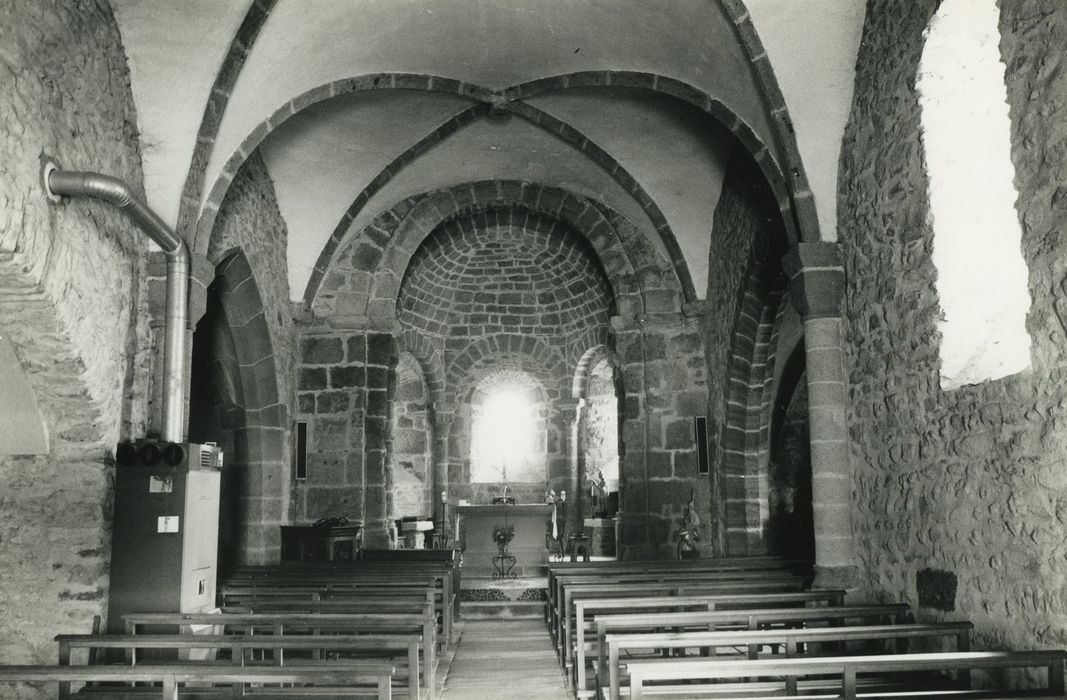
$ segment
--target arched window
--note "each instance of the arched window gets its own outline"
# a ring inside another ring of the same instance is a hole
[[[547,451],[545,407],[540,388],[535,380],[523,372],[511,370],[501,370],[491,374],[481,381],[472,397],[471,483],[516,482],[544,482],[547,471]]]
[[[941,323],[941,387],[946,390],[1007,376],[1030,367],[1030,339],[1024,325],[1030,304],[1027,267],[1021,253],[1021,229],[1015,209],[1014,169],[1011,160],[1010,121],[1005,84],[1005,70],[999,54],[999,13],[995,0],[944,0],[928,28],[917,80],[934,242],[932,259],[938,271],[936,286],[943,315]]]

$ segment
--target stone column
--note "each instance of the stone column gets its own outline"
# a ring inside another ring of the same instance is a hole
[[[842,305],[844,285],[844,271],[836,243],[799,243],[783,257],[783,268],[790,279],[791,298],[803,318],[808,391],[815,549],[815,586],[832,588],[853,586],[857,577],[851,529],[851,496],[852,474],[850,466],[846,413],[848,397],[848,380],[844,366]]]
[[[432,454],[431,465],[432,475],[427,475],[433,486],[433,509],[435,522],[451,537],[454,532],[454,526],[450,523],[455,511],[452,507],[446,508],[440,497],[443,491],[454,506],[455,499],[448,496],[449,486],[449,442],[448,437],[454,416],[451,407],[435,407],[433,413],[432,428]]]
[[[566,455],[569,477],[567,489],[567,521],[569,534],[576,534],[582,529],[582,523],[579,518],[580,514],[581,483],[579,475],[578,454],[577,448],[578,440],[578,424],[581,413],[581,399],[566,398],[555,401],[555,407],[561,440],[560,453]]]

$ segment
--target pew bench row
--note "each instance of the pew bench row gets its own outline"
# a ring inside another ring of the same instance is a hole
[[[844,591],[806,591],[806,578],[793,566],[761,560],[748,570],[738,563],[691,565],[639,562],[551,567],[546,622],[556,644],[557,653],[579,698],[595,696],[612,700],[629,697],[744,698],[749,700],[798,695],[810,698],[1064,698],[1064,651],[971,652],[969,622],[915,623],[906,604],[844,606]],[[1043,685],[1016,690],[972,688],[972,670],[996,674],[1008,670],[1033,678],[1043,669]]]
[[[150,634],[180,636],[188,649],[203,644],[202,635],[187,634],[194,625],[223,631],[223,636],[239,636],[245,638],[244,647],[254,646],[260,649],[274,648],[283,651],[277,658],[283,661],[287,640],[296,636],[326,637],[325,644],[330,646],[337,635],[370,638],[377,637],[386,638],[401,635],[408,639],[415,638],[418,644],[418,659],[414,664],[403,659],[393,659],[408,668],[408,697],[417,699],[424,696],[432,699],[435,695],[438,658],[433,617],[428,612],[413,615],[393,614],[269,612],[265,613],[140,613],[125,615],[126,637],[132,639]],[[301,641],[297,647],[314,648],[316,643]],[[272,639],[278,642],[259,642]]]
[[[761,660],[685,659],[662,663],[649,660],[628,661],[624,664],[630,678],[628,697],[632,700],[654,697],[707,698],[711,699],[795,696],[835,698],[855,700],[860,697],[926,700],[937,698],[960,700],[983,698],[1064,698],[1064,663],[1067,653],[1061,650],[1013,652],[968,652],[847,656]],[[1017,692],[998,690],[971,690],[962,683],[945,683],[946,674],[977,670],[1032,669],[1045,669],[1046,679],[1045,687]]]
[[[133,666],[105,665],[67,666],[28,665],[0,666],[0,684],[31,683],[57,687],[79,683],[118,684],[148,683],[153,685],[129,688],[95,686],[83,689],[85,699],[100,700],[111,697],[161,698],[165,700],[196,700],[200,698],[236,697],[257,700],[261,698],[331,697],[336,698],[375,697],[384,700],[392,699],[392,680],[395,669],[391,663],[367,660],[350,662],[343,665],[291,667],[243,667],[218,665],[166,664],[162,665],[140,664]],[[196,684],[200,684],[225,687],[200,687]],[[271,684],[276,687],[268,688],[261,684]]]

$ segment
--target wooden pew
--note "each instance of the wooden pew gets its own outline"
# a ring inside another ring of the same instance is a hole
[[[685,574],[673,580],[648,581],[643,579],[630,579],[586,582],[583,578],[573,582],[560,578],[558,596],[560,603],[556,615],[560,619],[555,638],[556,648],[565,666],[573,661],[570,644],[574,628],[574,600],[579,597],[637,595],[671,595],[753,592],[783,592],[799,590],[807,584],[805,579],[791,576],[753,580],[731,577],[724,580],[714,573]]]
[[[439,650],[443,650],[447,643],[443,631],[439,631],[433,605],[421,599],[403,600],[385,600],[365,601],[357,599],[336,599],[319,601],[274,599],[255,603],[251,606],[224,609],[223,613],[264,613],[343,614],[384,616],[389,615],[407,616],[416,615],[424,618],[426,631],[431,634],[429,638],[430,642],[436,644]]]
[[[974,626],[968,622],[951,622],[947,623],[888,625],[796,629],[776,629],[650,634],[609,634],[606,638],[606,664],[597,670],[597,685],[607,700],[620,700],[620,658],[623,652],[697,648],[714,654],[723,648],[742,648],[749,659],[760,658],[761,649],[769,648],[777,655],[779,651],[787,657],[796,657],[802,647],[806,653],[811,653],[811,645],[842,644],[860,641],[877,641],[884,652],[888,642],[896,643],[918,639],[954,641],[957,653],[970,651],[970,634]],[[895,649],[899,654],[905,650]]]
[[[273,664],[279,666],[300,665],[305,659],[290,658],[287,663],[285,652],[313,651],[316,662],[327,652],[342,653],[374,651],[382,654],[375,660],[388,661],[396,667],[404,667],[407,673],[407,696],[412,700],[419,700],[419,651],[422,635],[200,635],[60,635],[56,637],[60,666],[70,666],[74,649],[119,649],[126,651],[131,664],[138,664],[137,651],[142,650],[172,650],[178,652],[196,649],[228,652],[230,663],[239,666],[251,665],[254,651],[274,651]],[[61,700],[69,698],[69,683],[61,683],[59,696]],[[345,664],[352,659],[341,658],[336,663]]]
[[[288,584],[281,583],[268,586],[263,584],[250,586],[226,585],[218,591],[218,601],[221,606],[231,606],[245,604],[250,601],[275,598],[301,598],[311,600],[323,600],[341,598],[371,598],[393,596],[418,596],[433,604],[437,602],[437,593],[434,588],[416,584],[375,585],[355,586]]]
[[[272,684],[294,684],[307,687],[285,688],[287,697],[299,697],[306,694],[316,697],[353,697],[373,692],[379,700],[391,700],[393,666],[387,662],[369,661],[355,661],[346,666],[264,667],[238,667],[226,665],[152,665],[122,666],[112,665],[58,666],[36,665],[0,666],[0,684],[23,683],[161,683],[154,691],[138,689],[136,697],[147,697],[175,700],[215,694],[218,698],[217,691],[197,687],[183,688],[178,684],[187,683],[225,684],[229,686],[265,683]],[[240,697],[251,698],[267,696],[283,697],[276,693],[262,693],[245,690]],[[374,683],[374,689],[357,688],[367,683]]]
[[[654,564],[626,570],[557,572],[551,577],[548,594],[551,601],[558,606],[559,600],[558,595],[565,585],[571,584],[622,581],[674,581],[696,579],[707,579],[724,581],[775,580],[800,580],[806,584],[811,581],[810,573],[781,569],[744,571],[731,568],[723,569],[710,565],[681,568]]]
[[[594,616],[598,652],[597,669],[606,668],[606,636],[610,633],[658,633],[668,629],[675,632],[692,631],[723,631],[731,629],[755,630],[771,625],[799,627],[824,626],[843,626],[850,621],[860,624],[900,624],[909,621],[909,607],[904,604],[886,604],[882,605],[818,607],[814,608],[782,608],[735,610],[717,610],[709,612],[679,613],[631,613],[599,615]]]
[[[855,700],[860,696],[858,677],[862,674],[943,673],[980,669],[1015,669],[1038,668],[1047,670],[1046,688],[1015,693],[1008,690],[998,690],[993,694],[981,691],[962,691],[957,688],[943,689],[941,696],[955,700],[970,698],[1004,698],[1017,697],[1064,698],[1064,663],[1067,653],[1062,650],[1016,652],[960,652],[776,659],[738,660],[690,658],[665,662],[647,659],[622,662],[630,676],[629,697],[633,700],[654,696],[725,698],[746,694],[741,680],[755,678],[785,678],[784,682],[776,683],[785,693],[794,695],[799,681],[816,676],[830,676],[833,681],[818,681],[824,696]],[[898,700],[905,698],[936,698],[940,689],[920,686],[908,691],[897,686],[888,694],[869,688],[864,689],[863,698],[891,697]],[[705,681],[700,686],[685,681]]]
[[[769,556],[767,557],[727,557],[711,559],[671,560],[639,560],[584,562],[565,562],[551,563],[548,568],[547,594],[550,608],[555,605],[556,579],[562,575],[608,575],[634,573],[693,571],[789,571],[795,574],[812,576],[812,562],[805,560],[793,560]],[[551,627],[552,622],[546,615],[546,622]]]
[[[324,633],[358,635],[395,634],[415,634],[420,635],[424,686],[431,699],[436,690],[436,669],[437,663],[434,622],[423,615],[389,615],[357,613],[302,613],[279,612],[275,613],[131,613],[123,617],[127,635],[155,633],[161,628],[173,628],[179,634],[186,632],[190,625],[220,625],[226,634],[319,635]]]
[[[380,562],[409,564],[415,562],[429,562],[447,565],[453,574],[450,589],[454,597],[452,602],[454,614],[458,617],[460,613],[459,591],[461,590],[461,576],[462,570],[459,564],[459,555],[458,550],[450,549],[412,550],[368,549],[361,550],[361,561],[365,563]]]
[[[574,619],[575,632],[574,649],[574,673],[567,675],[573,677],[574,685],[580,695],[589,689],[587,666],[589,658],[597,658],[595,627],[592,615],[597,614],[704,611],[708,612],[720,609],[782,608],[792,605],[799,606],[822,605],[837,607],[843,605],[845,590],[835,589],[816,591],[795,591],[776,593],[736,593],[645,597],[601,597],[597,595],[586,598],[576,596]],[[590,641],[587,631],[592,632]]]
[[[427,582],[439,591],[438,602],[445,638],[451,642],[453,621],[458,611],[458,566],[452,562],[431,561],[404,562],[378,561],[367,561],[336,563],[330,562],[309,562],[277,567],[238,567],[221,580],[220,591],[224,597],[237,586],[246,589],[264,588],[268,589],[294,585],[322,587],[327,590],[348,589],[369,586],[404,586]]]
[[[687,590],[703,592],[741,592],[749,590],[778,591],[801,590],[807,587],[810,581],[808,577],[784,572],[774,572],[766,575],[735,572],[695,571],[665,572],[656,571],[645,573],[630,573],[622,575],[600,576],[556,576],[555,604],[549,614],[553,624],[551,628],[558,652],[565,635],[571,611],[569,591],[578,587],[628,587],[639,591],[639,584],[648,584],[651,592],[655,584],[676,586],[679,595],[685,583],[692,584]],[[568,658],[564,644],[564,658]]]

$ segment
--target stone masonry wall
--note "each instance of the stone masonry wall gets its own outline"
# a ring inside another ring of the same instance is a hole
[[[308,478],[293,489],[291,513],[294,523],[307,524],[322,517],[343,515],[364,522],[366,547],[387,547],[387,475],[390,415],[390,375],[397,356],[396,341],[390,334],[301,328],[297,368],[298,420],[308,422]]]
[[[1067,285],[1067,207],[1063,184],[1067,179],[1067,79],[1060,58],[1067,41],[1067,6],[1058,0],[1015,0],[1001,3],[1002,56],[1006,65],[1019,215],[1033,301],[1027,325],[1033,341],[1032,370],[1004,379],[943,393],[938,380],[938,302],[932,282],[935,277],[914,79],[923,43],[922,33],[938,4],[933,0],[911,2],[905,11],[896,0],[870,0],[859,57],[854,101],[841,161],[839,227],[847,279],[847,363],[852,387],[849,417],[854,475],[852,522],[863,586],[869,596],[910,602],[926,618],[948,615],[974,620],[978,647],[1062,647],[1067,645],[1067,583],[1065,526],[1067,522]],[[953,581],[951,601],[922,588],[933,577]]]
[[[106,2],[8,3],[0,10],[0,46],[4,46],[0,85],[0,278],[0,332],[10,339],[37,397],[50,434],[50,454],[38,456],[0,456],[0,547],[5,561],[0,573],[0,663],[55,663],[55,633],[90,632],[93,615],[106,615],[111,516],[109,455],[120,437],[145,430],[148,331],[139,281],[144,275],[144,239],[120,212],[105,204],[82,199],[58,205],[48,203],[39,182],[39,154],[48,152],[67,169],[100,171],[124,179],[137,189],[143,183],[134,110],[119,32]],[[18,697],[38,697],[28,690]]]
[[[707,411],[707,375],[698,320],[661,314],[649,319],[643,329],[631,327],[617,332],[617,351],[622,363],[625,393],[622,438],[626,450],[620,464],[622,536],[621,557],[631,559],[673,556],[683,511],[692,494],[696,504],[707,504],[710,499],[708,478],[698,473],[693,418]],[[697,509],[703,523],[701,536],[707,538],[709,513]]]
[[[728,167],[713,222],[706,310],[702,324],[708,376],[708,429],[711,442],[709,453],[712,489],[715,545],[733,555],[764,552],[763,504],[767,497],[760,484],[765,482],[766,463],[760,464],[754,445],[744,438],[747,413],[761,409],[746,402],[730,407],[728,396],[739,394],[730,377],[750,374],[751,364],[761,338],[760,325],[766,315],[774,319],[774,310],[761,308],[767,298],[769,265],[777,268],[776,253],[767,254],[772,242],[784,237],[774,201],[757,168],[749,160],[747,154],[738,154]],[[745,384],[769,378],[774,368],[772,362],[763,366],[764,377],[745,376]],[[746,451],[745,459],[727,459],[725,449]],[[765,260],[767,264],[754,265],[756,259]]]

